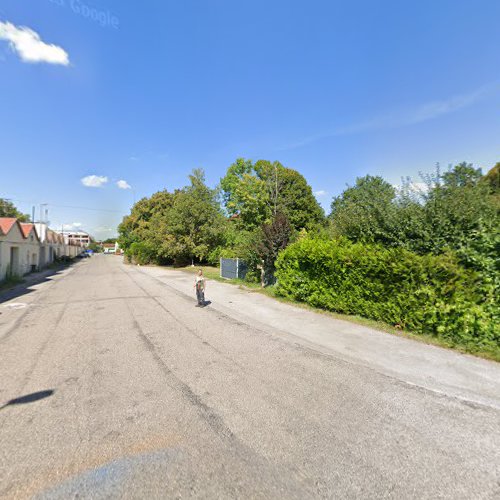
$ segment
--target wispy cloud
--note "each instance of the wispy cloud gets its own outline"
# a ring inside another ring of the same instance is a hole
[[[124,180],[120,180],[116,182],[117,187],[124,190],[131,189],[131,186],[127,183],[128,182]]]
[[[90,175],[85,177],[81,178],[81,183],[86,187],[98,188],[102,187],[108,182],[108,178],[105,176]]]
[[[18,54],[22,61],[30,63],[44,63],[62,65],[66,66],[69,65],[69,57],[67,52],[59,46],[42,41],[39,34],[27,27],[22,26],[18,27],[9,22],[4,22],[0,21],[0,40],[7,40],[11,49]]]
[[[350,125],[338,128],[306,137],[296,142],[280,148],[280,150],[288,150],[298,148],[320,140],[338,136],[349,135],[375,130],[387,129],[413,125],[431,120],[473,105],[500,90],[500,83],[494,83],[485,85],[467,94],[456,95],[446,99],[433,101],[426,103],[411,109],[401,110],[394,110],[389,113]]]
[[[64,224],[63,223],[62,228],[65,230],[70,230],[79,229],[82,227],[82,223],[78,222],[72,222],[74,223]]]
[[[313,195],[314,194],[317,197],[321,197],[326,195],[327,193],[327,191],[323,190],[317,190],[319,191],[314,191]]]

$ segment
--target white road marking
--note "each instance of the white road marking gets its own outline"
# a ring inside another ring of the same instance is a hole
[[[29,305],[25,303],[9,303],[11,304],[6,304],[2,306],[8,308],[13,309],[23,309],[27,307]]]

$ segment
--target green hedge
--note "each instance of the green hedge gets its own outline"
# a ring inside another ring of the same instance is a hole
[[[126,256],[136,264],[145,265],[156,262],[158,258],[156,250],[151,247],[148,243],[144,242],[133,242],[130,246],[126,252]]]
[[[338,240],[303,239],[291,245],[280,254],[276,264],[277,294],[307,303],[313,306],[341,313],[361,316],[399,326],[412,332],[432,334],[450,345],[461,345],[471,352],[484,351],[497,352],[500,347],[498,304],[494,294],[483,286],[480,276],[461,267],[454,255],[419,255],[401,248],[390,248]]]

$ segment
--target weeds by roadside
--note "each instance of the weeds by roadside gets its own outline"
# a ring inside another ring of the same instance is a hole
[[[6,277],[6,279],[0,282],[0,290],[6,290],[11,288],[17,285],[24,283],[24,279],[16,275],[10,275]]]

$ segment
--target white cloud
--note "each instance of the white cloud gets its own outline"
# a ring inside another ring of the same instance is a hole
[[[429,184],[425,182],[415,182],[410,179],[409,181],[403,184],[393,184],[393,188],[394,187],[398,196],[406,194],[413,195],[420,197],[424,197],[429,194],[430,190],[436,185],[434,183]]]
[[[82,223],[78,222],[72,222],[74,223],[67,224],[63,224],[63,229],[66,230],[78,229],[82,227]]]
[[[7,40],[11,49],[18,54],[22,61],[32,63],[42,62],[52,64],[57,64],[67,66],[69,63],[69,57],[66,51],[57,45],[52,44],[48,44],[42,41],[39,34],[27,27],[20,26],[16,26],[9,22],[0,22],[0,40]]]
[[[126,190],[127,189],[131,189],[131,186],[126,182],[128,181],[122,180],[118,180],[116,184],[118,188]]]
[[[318,190],[313,193],[315,196],[320,197],[325,196],[327,193],[327,191],[323,190]]]
[[[88,176],[81,178],[81,182],[84,186],[89,187],[97,188],[101,187],[108,182],[108,178],[105,176],[90,175]]]

